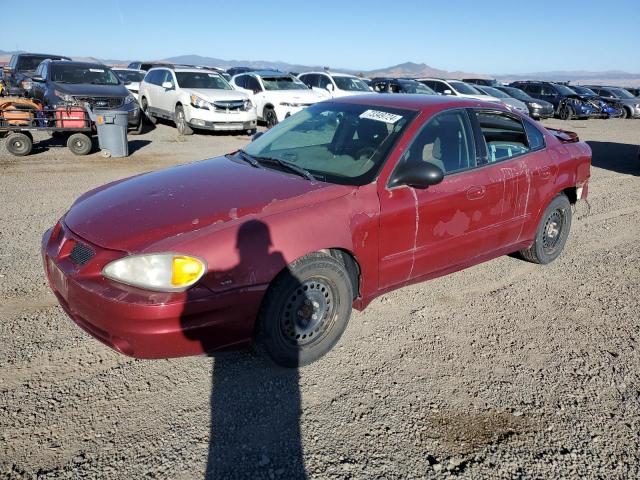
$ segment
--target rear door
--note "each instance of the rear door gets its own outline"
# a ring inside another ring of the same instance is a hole
[[[170,118],[173,118],[178,95],[178,85],[173,71],[167,69],[163,69],[163,74],[160,79],[160,83],[158,97],[158,107],[162,110],[164,114]],[[166,82],[172,83],[172,88],[166,88],[161,85]]]

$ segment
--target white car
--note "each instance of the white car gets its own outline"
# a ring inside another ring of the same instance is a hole
[[[450,80],[434,78],[420,78],[416,80],[428,86],[441,95],[448,95],[487,101],[495,103],[502,103],[499,99],[492,96],[486,95],[476,89],[473,85],[457,80]]]
[[[231,84],[238,90],[249,94],[256,106],[258,119],[264,121],[269,128],[310,105],[314,104],[328,97],[313,91],[293,75],[275,71],[253,71],[238,74],[232,77]]]
[[[323,94],[328,93],[331,98],[337,98],[355,95],[370,94],[374,93],[364,81],[358,77],[350,74],[324,71],[322,72],[304,72],[297,77],[310,88],[314,90],[318,89]]]
[[[217,72],[205,69],[174,67],[157,67],[149,70],[140,85],[139,98],[140,107],[151,122],[155,122],[155,116],[174,121],[179,132],[184,135],[192,134],[194,129],[200,129],[222,131],[245,131],[249,134],[254,134],[257,126],[256,108],[247,94],[233,89],[229,83]]]
[[[144,77],[146,73],[146,71],[136,69],[124,68],[112,68],[112,70],[120,79],[124,83],[125,87],[129,90],[136,100],[138,100],[138,96],[140,83]]]

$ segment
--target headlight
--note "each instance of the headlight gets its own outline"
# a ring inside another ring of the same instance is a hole
[[[62,100],[63,102],[68,103],[76,103],[75,99],[74,97],[70,95],[60,91],[54,90],[54,95]]]
[[[23,89],[28,91],[32,89],[33,83],[31,80],[26,80],[26,79],[21,82],[21,86]]]
[[[245,111],[248,111],[252,109],[253,108],[253,104],[250,99],[246,99],[245,98],[243,107]]]
[[[135,98],[132,94],[128,94],[125,98],[124,103],[125,105],[130,103],[135,102]]]
[[[191,105],[197,108],[202,108],[207,109],[209,104],[210,103],[201,98],[195,95],[191,95],[190,97]]]
[[[157,253],[153,254],[132,255],[112,262],[105,266],[102,272],[105,277],[129,285],[149,290],[170,292],[175,291],[183,291],[196,283],[202,276],[206,270],[206,261],[192,256],[173,253]]]
[[[543,108],[541,104],[537,103],[531,103],[531,106],[534,108]]]

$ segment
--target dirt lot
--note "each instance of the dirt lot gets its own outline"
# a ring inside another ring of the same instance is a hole
[[[640,160],[637,155],[640,121],[625,120],[545,121],[578,132],[594,149],[594,164],[589,203],[578,208],[565,254],[545,268],[507,256],[440,279],[409,287],[378,299],[364,312],[356,313],[337,348],[320,361],[299,371],[279,369],[252,353],[231,354],[215,359],[203,357],[141,362],[119,355],[86,335],[65,316],[46,286],[39,255],[41,233],[58,219],[78,195],[95,186],[133,174],[216,155],[246,144],[246,136],[202,135],[179,137],[174,128],[163,125],[143,136],[131,137],[134,154],[127,159],[104,159],[98,154],[75,158],[65,149],[46,144],[38,153],[20,160],[0,150],[0,478],[206,478],[263,478],[436,478],[454,476],[469,478],[637,478],[640,474],[640,243]]]

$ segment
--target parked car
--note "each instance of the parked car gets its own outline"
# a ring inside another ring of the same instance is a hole
[[[640,87],[626,87],[622,89],[627,91],[636,97],[640,97]]]
[[[510,86],[524,90],[526,93],[535,98],[547,101],[553,104],[556,116],[564,120],[570,120],[573,118],[585,119],[598,114],[598,109],[587,100],[581,98],[577,93],[567,86],[544,81],[517,81],[510,84]]]
[[[245,73],[253,71],[257,70],[256,69],[249,67],[232,67],[226,70],[226,72],[230,75],[231,79],[232,77],[241,73]]]
[[[496,88],[488,86],[482,85],[476,85],[475,88],[479,91],[487,95],[492,97],[497,98],[506,106],[510,109],[519,113],[523,115],[528,116],[529,114],[529,110],[526,104],[521,101],[516,99],[512,97],[506,93]]]
[[[144,70],[131,69],[127,68],[126,69],[120,68],[113,68],[112,70],[120,79],[135,98],[138,101],[138,95],[140,84],[146,73]]]
[[[135,98],[127,89],[115,73],[105,64],[46,59],[38,66],[32,79],[33,85],[31,92],[33,97],[43,102],[46,107],[55,108],[61,106],[83,106],[87,104],[93,109],[106,109],[119,110],[128,112],[129,128],[135,133],[140,133],[142,128],[140,110]]]
[[[79,326],[118,352],[140,358],[161,358],[200,354],[245,346],[256,339],[278,364],[293,367],[314,362],[337,343],[349,320],[352,308],[362,309],[383,293],[452,272],[518,250],[526,260],[545,265],[560,256],[571,228],[572,203],[587,197],[592,150],[574,134],[548,129],[497,104],[488,108],[474,100],[424,95],[373,95],[346,97],[313,105],[264,133],[246,147],[224,156],[140,175],[97,188],[81,196],[55,226],[43,235],[42,252],[48,281],[63,309]]]
[[[500,100],[494,97],[485,95],[477,89],[474,86],[458,80],[449,80],[433,78],[419,78],[418,81],[428,86],[440,95],[456,96],[463,98],[469,98],[497,103],[501,103]]]
[[[500,82],[499,82],[495,79],[472,78],[465,78],[467,79],[462,79],[463,82],[476,85],[494,87],[498,87],[504,85]]]
[[[256,107],[258,119],[265,122],[269,129],[286,118],[328,97],[311,90],[297,78],[289,74],[275,71],[263,70],[265,71],[255,71],[239,74],[233,77],[231,83],[235,88],[250,95]]]
[[[619,87],[597,86],[587,86],[594,92],[601,97],[608,99],[614,99],[618,101],[623,105],[624,109],[621,116],[623,118],[640,118],[640,100],[627,90]]]
[[[322,72],[306,72],[298,75],[298,78],[308,87],[312,89],[320,89],[323,95],[328,92],[331,98],[338,98],[353,95],[369,94],[373,93],[369,86],[356,76],[348,74],[335,72],[324,71]]]
[[[255,133],[257,124],[255,106],[247,95],[234,89],[221,75],[213,71],[193,68],[155,67],[148,71],[140,86],[140,107],[153,123],[157,117],[174,121],[180,134],[191,135],[194,129],[234,131],[243,130],[250,134]]]
[[[584,99],[591,101],[594,106],[600,111],[600,117],[605,118],[623,117],[624,107],[621,102],[615,99],[599,96],[592,90],[583,86],[572,85],[571,88]]]
[[[495,87],[495,88],[521,101],[526,104],[529,110],[529,115],[536,120],[540,120],[552,117],[554,116],[554,106],[549,102],[534,98],[530,96],[522,90],[514,87],[505,86]]]
[[[378,77],[371,79],[371,87],[374,92],[383,93],[421,94],[432,95],[436,95],[435,91],[421,83],[411,79],[384,77]]]
[[[142,70],[146,72],[152,68],[159,67],[169,67],[174,64],[167,62],[161,62],[155,61],[145,62],[135,61],[130,63],[127,67],[129,69]]]
[[[32,85],[31,78],[35,73],[41,62],[47,59],[56,60],[72,60],[68,57],[49,54],[21,53],[17,53],[12,55],[9,62],[4,68],[3,80],[6,90],[5,94],[12,95],[26,95],[31,91]]]

